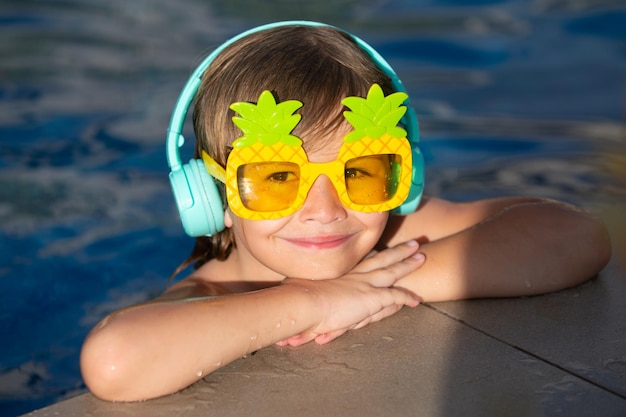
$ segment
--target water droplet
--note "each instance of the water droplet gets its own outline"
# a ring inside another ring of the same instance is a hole
[[[276,328],[280,328],[281,327],[281,323],[279,322],[276,323]]]
[[[527,288],[531,288],[532,286],[532,284],[530,280],[528,279],[527,278],[524,282],[524,283],[526,287]]]
[[[292,326],[296,324],[296,321],[295,320],[291,320],[290,324],[292,325]]]
[[[257,335],[252,335],[251,338],[251,340],[256,340],[257,339]]]
[[[389,336],[383,336],[382,339],[386,341],[393,341],[394,339],[393,337]]]
[[[198,377],[202,377],[203,373],[203,371],[202,370],[198,370],[196,373],[197,378]]]

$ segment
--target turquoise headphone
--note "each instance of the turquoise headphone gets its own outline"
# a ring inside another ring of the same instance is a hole
[[[192,159],[186,164],[182,164],[179,149],[184,143],[182,132],[185,119],[189,108],[199,88],[204,71],[223,50],[238,40],[254,33],[278,27],[292,25],[333,27],[322,23],[306,21],[285,21],[260,26],[244,32],[230,39],[213,51],[193,72],[180,94],[171,116],[167,134],[166,148],[168,165],[170,169],[169,177],[175,200],[184,229],[188,235],[193,237],[214,235],[224,229],[224,207],[220,193],[214,180],[208,173],[201,159]],[[407,111],[402,122],[407,131],[412,150],[412,185],[407,200],[392,212],[403,215],[411,213],[416,209],[422,196],[424,180],[424,164],[423,157],[417,145],[419,139],[418,122],[413,108],[407,102]],[[396,91],[406,92],[402,83],[394,71],[381,55],[365,42],[354,35],[350,34],[353,39],[391,80]]]

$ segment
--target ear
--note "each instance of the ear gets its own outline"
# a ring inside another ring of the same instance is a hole
[[[229,208],[227,208],[224,212],[224,224],[226,228],[230,228],[234,225],[233,224],[232,214]]]

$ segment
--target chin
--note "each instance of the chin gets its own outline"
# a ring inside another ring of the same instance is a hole
[[[336,265],[330,265],[323,263],[314,263],[304,264],[304,263],[290,269],[296,274],[287,275],[285,276],[314,280],[326,280],[339,278],[344,275],[352,269],[354,265],[349,266],[343,265],[342,266]]]

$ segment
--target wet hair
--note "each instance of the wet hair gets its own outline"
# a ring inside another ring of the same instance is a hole
[[[378,83],[386,95],[394,91],[390,79],[355,42],[350,35],[335,28],[320,26],[294,26],[279,27],[251,34],[235,42],[218,55],[205,71],[194,102],[193,121],[196,138],[195,158],[199,157],[203,149],[224,167],[233,142],[242,132],[232,123],[233,111],[228,108],[234,102],[255,102],[263,90],[270,90],[278,102],[293,99],[301,101],[304,105],[299,111],[303,118],[292,133],[302,139],[306,151],[318,149],[324,144],[315,138],[325,137],[345,123],[342,113],[344,109],[340,101],[347,96],[365,96],[372,84]],[[193,252],[176,270],[175,275],[192,263],[198,268],[211,259],[225,260],[236,244],[229,228],[211,237],[197,237]]]

